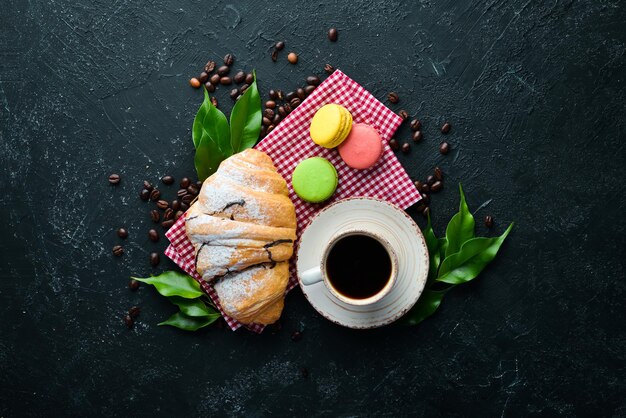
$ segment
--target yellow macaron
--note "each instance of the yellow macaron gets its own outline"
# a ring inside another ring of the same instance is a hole
[[[337,104],[328,104],[321,107],[312,118],[310,129],[310,136],[315,143],[326,148],[334,148],[340,145],[349,134],[352,127],[352,116],[346,108]]]

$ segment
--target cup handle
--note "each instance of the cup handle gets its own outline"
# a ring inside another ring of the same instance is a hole
[[[319,266],[312,268],[305,271],[301,274],[301,280],[302,284],[308,286],[319,282],[323,280],[323,278],[320,267]]]

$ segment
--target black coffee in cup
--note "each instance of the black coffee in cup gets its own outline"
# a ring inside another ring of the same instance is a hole
[[[391,279],[392,269],[392,263],[391,258],[385,247],[375,238],[362,234],[344,236],[335,243],[328,254],[326,264],[326,271],[329,282],[337,292],[349,298],[356,299],[366,299],[379,293]]]

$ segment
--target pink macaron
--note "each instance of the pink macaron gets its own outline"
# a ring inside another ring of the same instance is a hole
[[[340,156],[349,167],[357,169],[365,169],[370,168],[375,165],[380,158],[383,152],[383,146],[381,138],[376,129],[369,125],[361,123],[354,123],[348,136],[338,148]]]

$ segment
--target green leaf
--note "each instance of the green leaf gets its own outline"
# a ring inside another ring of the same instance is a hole
[[[464,243],[460,251],[445,258],[440,268],[437,281],[453,284],[458,284],[467,282],[475,278],[495,257],[500,247],[511,230],[514,224],[512,223],[500,237],[490,238],[479,237],[471,239]]]
[[[220,314],[210,307],[205,304],[202,300],[198,299],[187,299],[177,296],[172,296],[168,298],[171,302],[179,307],[181,312],[186,315],[192,317],[204,317],[217,315],[219,318]]]
[[[474,237],[474,233],[475,221],[467,206],[461,183],[459,187],[461,199],[459,210],[459,212],[452,217],[447,227],[446,232],[445,257],[458,252],[463,244],[468,240]]]
[[[175,271],[166,271],[159,275],[146,278],[131,277],[132,279],[155,286],[156,290],[163,296],[178,296],[191,299],[199,297],[205,294],[201,290],[199,283],[191,277],[185,274]]]
[[[205,327],[209,325],[219,318],[219,313],[215,316],[205,317],[196,317],[188,316],[179,311],[166,320],[158,324],[159,326],[166,325],[172,326],[181,329],[188,331],[195,331],[201,328]]]
[[[427,226],[424,230],[423,233],[428,250],[429,254],[429,272],[427,282],[428,283],[432,282],[436,277],[440,262],[441,261],[439,249],[440,243],[439,239],[436,237],[432,228],[430,214],[428,214],[428,222]]]
[[[254,77],[254,81],[236,103],[232,110],[230,118],[230,140],[233,153],[237,153],[245,149],[253,147],[256,143],[259,137],[261,127],[262,119],[261,100],[258,92],[255,73],[253,71]]]
[[[197,148],[194,160],[195,167],[200,181],[204,181],[208,177],[216,171],[220,164],[227,156],[209,136],[206,132],[204,132]]]
[[[194,146],[197,149],[200,144],[203,134],[207,134],[211,139],[222,151],[227,156],[232,155],[232,151],[230,143],[230,132],[228,122],[226,116],[212,104],[206,89],[203,89],[204,93],[204,100],[197,112],[193,122],[192,135]]]
[[[411,310],[402,318],[402,322],[406,325],[416,325],[434,313],[439,307],[444,296],[450,288],[441,291],[427,290],[425,289],[417,302]]]

